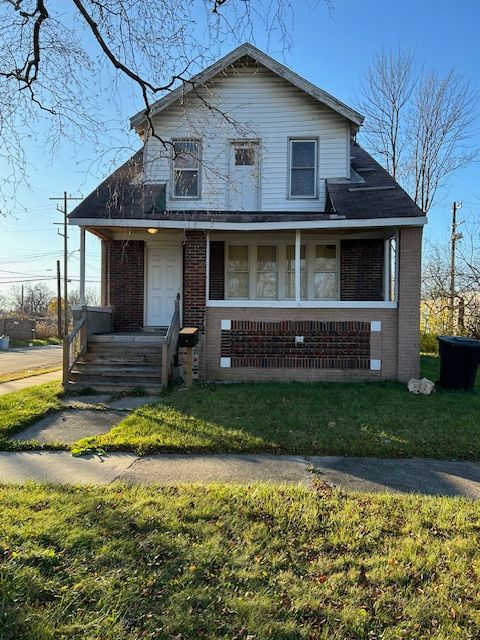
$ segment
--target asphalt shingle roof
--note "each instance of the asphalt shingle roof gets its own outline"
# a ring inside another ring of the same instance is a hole
[[[332,179],[327,179],[327,190],[330,200],[330,208],[336,213],[353,219],[411,217],[423,216],[424,214],[407,193],[377,161],[357,143],[352,143],[351,148],[351,168],[362,181],[355,180],[345,181],[339,181]]]
[[[165,211],[162,201],[162,184],[143,184],[141,180],[143,169],[143,154],[141,149],[105,180],[74,209],[69,216],[70,220],[85,219],[124,219],[179,220],[245,222],[291,221],[295,220],[331,219],[331,212],[342,218],[353,219],[414,217],[424,215],[417,205],[381,165],[357,144],[353,142],[351,150],[352,179],[327,179],[327,211],[309,212],[290,211],[282,212],[269,211],[255,212],[209,211],[205,210],[189,211]]]

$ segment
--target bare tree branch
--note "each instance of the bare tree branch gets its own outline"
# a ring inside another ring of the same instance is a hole
[[[479,149],[472,144],[477,119],[478,91],[471,88],[462,75],[452,70],[444,77],[440,77],[435,73],[418,70],[412,51],[399,49],[383,51],[376,56],[362,85],[360,107],[366,115],[364,134],[367,145],[392,175],[402,184],[422,210],[427,213],[432,206],[439,191],[456,171],[466,166],[479,157]]]

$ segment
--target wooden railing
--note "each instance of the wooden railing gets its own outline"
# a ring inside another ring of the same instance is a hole
[[[175,302],[175,310],[162,346],[162,389],[164,389],[168,386],[172,372],[174,356],[177,348],[178,336],[180,329],[180,310],[179,306],[180,296],[178,293]]]
[[[86,352],[87,348],[87,335],[86,308],[82,308],[81,316],[70,334],[64,339],[63,346],[63,386],[66,387],[70,372],[80,356]]]

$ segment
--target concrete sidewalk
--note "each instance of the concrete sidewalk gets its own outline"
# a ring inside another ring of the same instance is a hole
[[[390,460],[370,458],[316,457],[261,455],[248,454],[244,455],[223,454],[197,455],[164,454],[141,457],[128,453],[114,453],[103,456],[72,457],[68,452],[33,451],[29,452],[0,452],[0,483],[19,483],[29,480],[70,484],[106,484],[117,481],[133,484],[172,485],[199,482],[241,483],[264,482],[281,483],[288,482],[311,487],[314,476],[328,485],[344,490],[403,493],[417,493],[429,495],[462,496],[480,500],[480,467],[477,463],[466,462],[407,459]]]
[[[21,390],[29,387],[36,386],[57,380],[60,381],[62,376],[62,370],[52,372],[28,377],[0,384],[0,396],[3,395]]]

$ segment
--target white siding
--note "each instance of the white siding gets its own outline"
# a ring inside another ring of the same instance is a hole
[[[194,200],[171,199],[171,148],[164,148],[157,138],[151,137],[146,142],[144,156],[146,181],[167,182],[167,207],[174,210],[197,209],[228,210],[228,163],[231,140],[259,140],[261,149],[260,174],[261,178],[260,209],[264,211],[323,211],[325,204],[325,179],[329,177],[349,177],[349,160],[348,156],[350,129],[348,121],[329,108],[318,103],[298,89],[264,68],[246,67],[230,69],[201,90],[202,99],[191,94],[186,96],[183,105],[177,102],[154,118],[155,133],[164,140],[187,137],[200,139],[202,145],[201,198]],[[318,180],[318,199],[288,199],[288,139],[292,137],[316,137],[319,143]],[[205,102],[227,115],[229,122],[218,112],[210,110]]]

